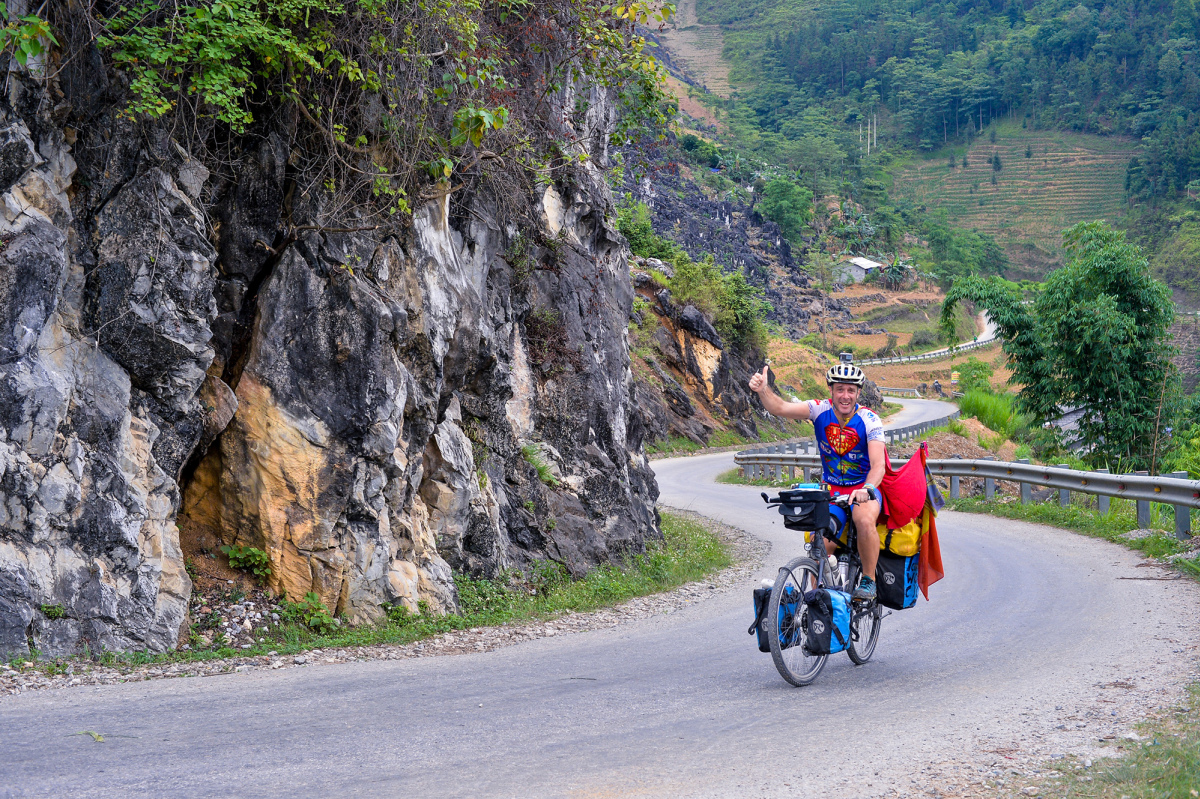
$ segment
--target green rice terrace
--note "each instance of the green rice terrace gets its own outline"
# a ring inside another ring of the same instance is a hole
[[[1140,148],[1130,139],[1063,132],[1027,131],[1012,123],[997,126],[995,144],[986,133],[968,148],[944,148],[925,157],[916,157],[895,170],[892,193],[933,209],[945,209],[958,226],[992,234],[1004,247],[1014,266],[1012,277],[1039,277],[1059,260],[1061,231],[1077,222],[1096,218],[1114,222],[1125,213],[1124,178],[1127,164]],[[993,157],[1000,156],[1000,170],[995,170]],[[955,159],[954,169],[949,166],[951,153]],[[968,165],[963,167],[964,154]]]

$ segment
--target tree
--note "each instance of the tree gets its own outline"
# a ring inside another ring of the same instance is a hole
[[[1124,234],[1100,222],[1079,223],[1064,233],[1064,244],[1070,260],[1067,266],[1050,274],[1031,307],[1023,304],[1019,290],[1001,280],[970,277],[956,281],[944,303],[941,325],[952,331],[957,303],[966,299],[987,310],[999,329],[1013,374],[1010,382],[1023,386],[1019,394],[1020,409],[1043,421],[1059,416],[1065,408],[1083,408],[1079,429],[1083,442],[1091,447],[1094,460],[1123,468],[1155,468],[1164,448],[1164,429],[1170,425],[1180,396],[1178,373],[1171,361],[1169,326],[1175,316],[1169,288],[1150,277],[1148,264],[1139,247],[1127,242]]]
[[[779,225],[785,237],[793,243],[799,243],[803,234],[803,228],[813,219],[813,193],[809,190],[783,178],[772,178],[763,189],[763,199],[758,203],[764,215]]]
[[[882,269],[882,278],[886,286],[893,290],[897,290],[907,282],[908,278],[909,266],[907,262],[898,257],[896,257]]]

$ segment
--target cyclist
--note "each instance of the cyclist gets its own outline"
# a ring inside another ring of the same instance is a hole
[[[812,421],[822,462],[823,479],[834,495],[849,495],[854,503],[852,517],[858,531],[858,547],[863,569],[863,578],[854,592],[854,599],[873,599],[876,594],[874,579],[880,546],[876,525],[882,506],[882,496],[877,488],[886,471],[886,454],[882,422],[874,412],[857,404],[865,376],[861,369],[850,363],[839,363],[828,369],[826,376],[831,395],[830,399],[788,402],[771,390],[768,381],[768,365],[750,378],[749,388],[758,394],[765,409],[773,415],[791,419]],[[828,540],[826,545],[831,554],[836,545]]]

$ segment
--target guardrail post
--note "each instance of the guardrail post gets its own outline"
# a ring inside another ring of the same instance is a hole
[[[996,486],[995,479],[990,477],[984,477],[985,500],[991,501],[994,498]],[[995,460],[995,456],[988,456],[982,459],[985,460]]]
[[[1097,506],[1098,512],[1102,515],[1107,515],[1110,508],[1110,497],[1106,495],[1097,495]],[[1109,469],[1105,468],[1093,470],[1097,473],[1104,474],[1109,474]]]
[[[1185,540],[1191,537],[1190,534],[1191,520],[1190,515],[1190,508],[1185,505],[1173,505],[1174,512],[1175,530],[1176,538],[1180,540]],[[1187,479],[1189,475],[1187,471],[1178,471],[1167,474],[1167,477],[1182,479]]]
[[[950,478],[950,495],[952,499],[956,499],[960,497],[960,477],[956,475],[952,475]]]
[[[789,464],[784,467],[787,474],[789,482],[794,479],[794,465]],[[785,452],[790,455],[794,455],[797,448],[797,444],[793,442],[786,445]]]
[[[1020,482],[1020,501],[1022,505],[1030,504],[1032,500],[1031,492],[1032,488],[1031,484],[1024,482]],[[1030,462],[1028,458],[1015,460],[1016,463],[1026,465]]]
[[[1070,503],[1070,489],[1059,489],[1059,503],[1060,507],[1067,507]],[[1055,466],[1057,468],[1070,469],[1069,464],[1059,464]]]
[[[1151,523],[1150,502],[1145,500],[1136,500],[1136,514],[1138,527],[1142,529],[1146,529],[1150,527]],[[1137,471],[1133,474],[1144,476],[1148,476],[1149,471]]]

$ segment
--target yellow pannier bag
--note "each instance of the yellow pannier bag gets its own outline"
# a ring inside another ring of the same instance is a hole
[[[918,553],[922,531],[921,516],[902,527],[891,530],[887,529],[886,525],[877,525],[877,531],[880,537],[881,550],[886,550],[900,556],[908,557]]]

